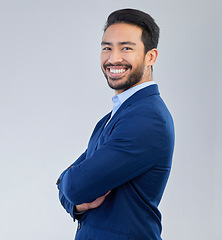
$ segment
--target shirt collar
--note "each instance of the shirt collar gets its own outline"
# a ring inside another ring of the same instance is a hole
[[[149,82],[145,82],[135,86],[117,95],[113,96],[112,100],[113,104],[113,109],[111,117],[112,117],[119,108],[123,103],[124,102],[135,93],[140,90],[148,86],[155,84],[155,82],[153,81],[147,81]]]

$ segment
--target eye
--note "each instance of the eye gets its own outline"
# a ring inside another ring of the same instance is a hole
[[[133,49],[129,47],[124,47],[122,50],[126,51],[131,50]]]
[[[108,51],[112,49],[109,47],[104,47],[103,46],[102,51]]]

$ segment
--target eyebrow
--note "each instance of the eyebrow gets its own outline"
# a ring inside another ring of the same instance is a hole
[[[120,42],[117,44],[122,45],[136,45],[136,43],[128,41],[124,41],[126,42]],[[101,43],[102,47],[104,45],[108,45],[112,46],[113,44],[111,42],[107,42],[103,41]]]

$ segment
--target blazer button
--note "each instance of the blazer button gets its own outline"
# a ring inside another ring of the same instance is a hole
[[[81,229],[81,222],[78,222],[78,227],[77,228],[78,230]]]

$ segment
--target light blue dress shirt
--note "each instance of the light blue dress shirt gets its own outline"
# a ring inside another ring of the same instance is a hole
[[[111,116],[109,120],[110,120],[117,111],[119,108],[123,103],[125,101],[131,96],[138,91],[146,87],[157,83],[153,82],[155,81],[149,81],[135,86],[117,95],[113,96],[112,100],[113,104],[113,108]]]

